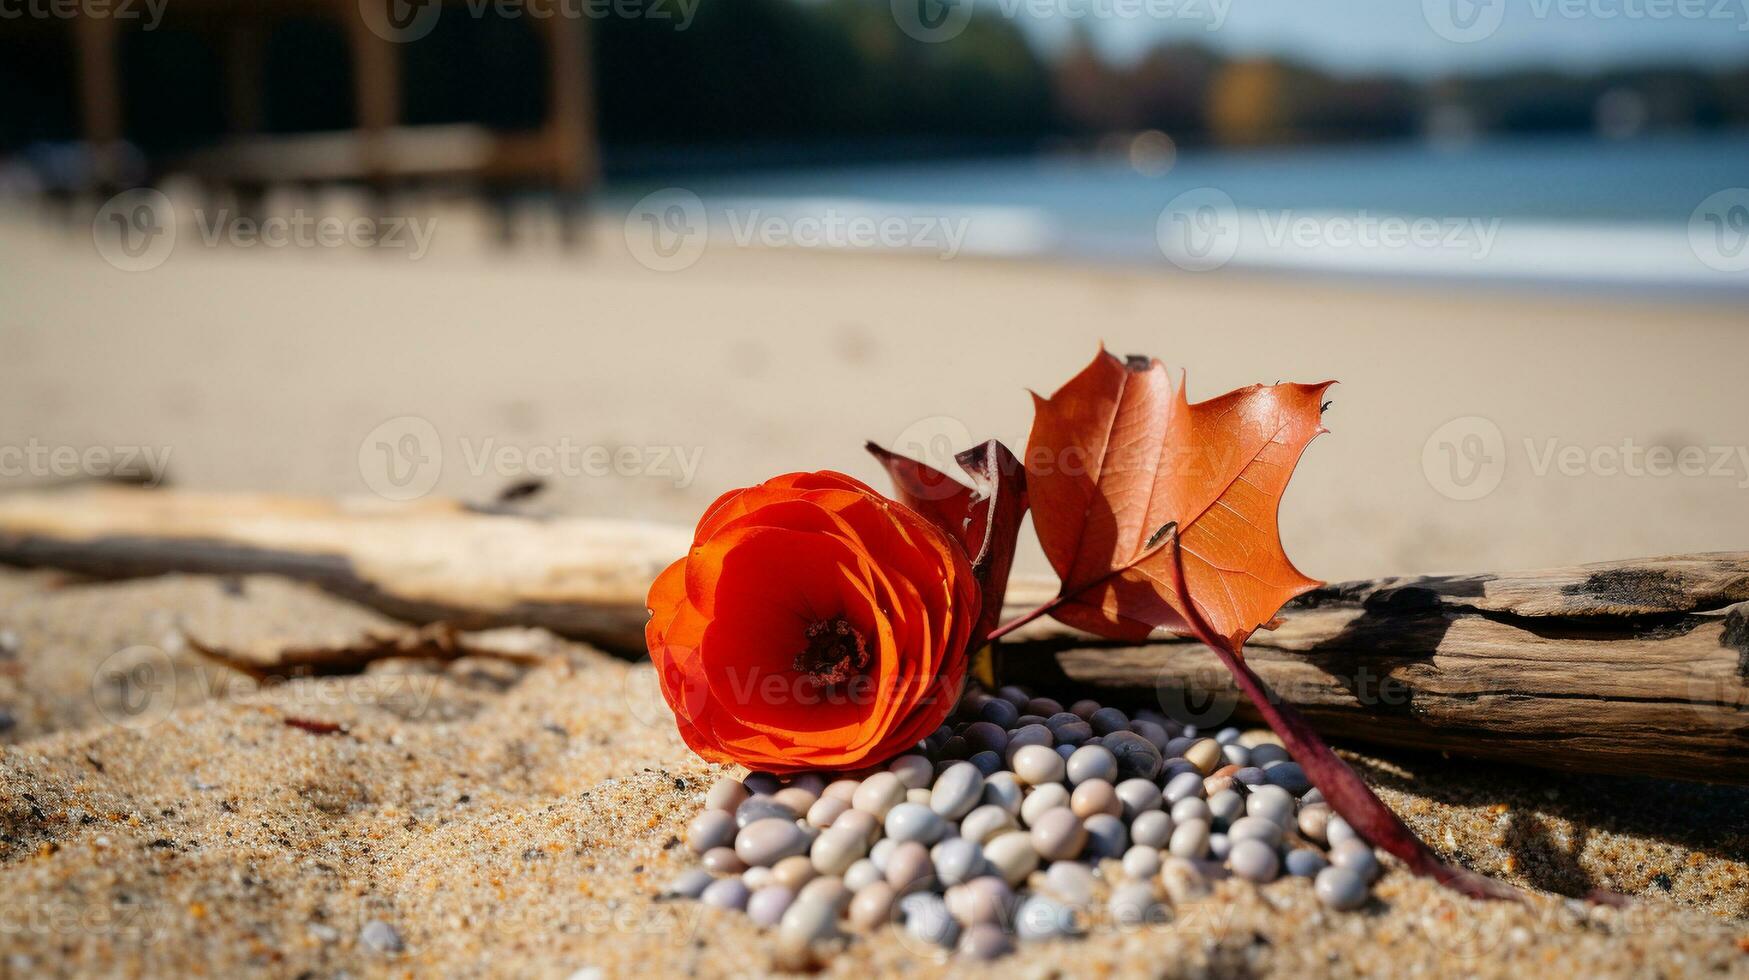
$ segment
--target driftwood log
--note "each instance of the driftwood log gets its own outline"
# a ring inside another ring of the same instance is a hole
[[[59,491],[0,493],[0,563],[62,568],[98,577],[124,577],[179,572],[231,575],[274,574],[301,580],[411,623],[448,622],[465,629],[515,625],[544,627],[556,633],[616,648],[641,647],[649,584],[665,565],[684,553],[691,541],[685,529],[648,523],[574,518],[549,519],[478,511],[445,499],[395,504],[373,499],[340,502],[264,495],[213,494],[94,485]]]
[[[1329,736],[1559,768],[1749,784],[1749,553],[1649,559],[1517,574],[1388,579],[1327,586],[1291,604],[1277,629],[1254,635],[1246,658],[1278,696],[1300,707]],[[631,522],[540,518],[476,511],[447,501],[340,503],[289,498],[89,486],[64,491],[0,493],[0,564],[59,567],[107,578],[162,573],[275,574],[305,581],[414,623],[448,622],[462,628],[529,624],[626,652],[641,651],[647,583],[689,545],[685,529]],[[1165,637],[1142,646],[1115,646],[1043,620],[1013,634],[996,659],[999,678],[1069,697],[1078,692],[1160,705],[1171,714],[1207,725],[1253,716],[1212,654],[1192,643]],[[1015,582],[1009,602],[1016,613],[1049,596],[1049,584]]]

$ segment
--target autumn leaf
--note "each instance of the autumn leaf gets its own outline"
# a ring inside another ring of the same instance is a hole
[[[1412,870],[1474,897],[1515,898],[1510,887],[1444,863],[1345,765],[1296,710],[1276,697],[1242,659],[1243,644],[1256,628],[1270,624],[1284,603],[1320,584],[1297,571],[1282,550],[1277,519],[1278,502],[1306,445],[1319,433],[1323,394],[1331,383],[1255,385],[1192,405],[1158,360],[1136,357],[1120,360],[1101,349],[1093,362],[1046,400],[1035,395],[1035,418],[1026,456],[1027,480],[1038,536],[1062,583],[1057,598],[996,630],[997,638],[1040,613],[1101,636],[1135,642],[1159,627],[1191,635],[1210,647],[1332,807],[1365,839],[1399,857]]]
[[[973,642],[977,647],[999,622],[1021,522],[1028,507],[1024,468],[1000,441],[990,440],[955,455],[955,460],[973,481],[969,486],[925,464],[889,451],[870,441],[865,448],[879,460],[894,482],[897,499],[948,532],[964,548],[981,588],[983,602]]]
[[[1285,602],[1321,584],[1297,571],[1282,550],[1277,523],[1277,505],[1303,449],[1320,431],[1321,397],[1331,382],[1248,387],[1193,405],[1158,360],[1136,357],[1122,360],[1102,350],[1091,364],[1048,399],[1035,397],[1035,419],[1025,458],[1035,523],[1043,549],[1062,582],[1059,599],[1049,613],[1066,624],[1114,639],[1139,641],[1159,626],[1186,634],[1210,629],[1213,641],[1236,653],[1254,630],[1269,623]]]

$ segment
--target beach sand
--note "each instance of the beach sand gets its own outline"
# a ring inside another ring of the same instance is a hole
[[[277,580],[177,577],[110,584],[1,573],[8,652],[0,699],[18,718],[0,763],[0,911],[7,975],[736,976],[772,971],[775,945],[739,915],[656,898],[663,884],[695,860],[678,840],[719,768],[699,762],[678,740],[648,668],[520,629],[466,638],[442,655],[406,658],[362,653],[327,676],[261,683],[254,676],[349,622],[357,650],[379,649],[397,627],[342,602]],[[1350,755],[1390,804],[1444,857],[1532,889],[1523,904],[1470,902],[1390,866],[1370,905],[1353,914],[1323,911],[1305,881],[1219,882],[1208,900],[1175,907],[1167,923],[1124,927],[1093,909],[1086,939],[1025,946],[1020,955],[974,972],[1012,976],[1478,975],[1665,976],[1749,975],[1749,791],[1566,775],[1413,756]],[[825,967],[833,976],[941,975],[966,971],[889,927],[856,938]],[[1596,887],[1636,896],[1626,910],[1571,900]]]
[[[1740,306],[1654,297],[1284,279],[1045,264],[713,250],[684,273],[659,274],[635,265],[611,225],[584,255],[478,251],[444,225],[430,257],[183,247],[160,269],[126,275],[102,263],[87,232],[5,222],[0,237],[0,445],[168,450],[170,480],[180,486],[316,494],[372,493],[411,416],[431,424],[440,460],[429,491],[482,502],[571,448],[631,449],[621,473],[557,472],[535,507],[690,523],[717,493],[789,469],[833,467],[875,480],[861,440],[942,450],[992,435],[1023,444],[1031,389],[1048,392],[1086,362],[1100,341],[1187,368],[1194,397],[1255,381],[1340,379],[1325,435],[1309,451],[1282,511],[1288,553],[1320,579],[1511,568],[1749,546],[1744,463],[1692,477],[1610,475],[1598,447],[1742,446],[1749,412],[1749,317]],[[691,860],[678,838],[716,772],[681,745],[647,667],[522,630],[469,638],[419,631],[276,579],[169,578],[110,584],[0,570],[0,903],[1,974],[737,976],[772,968],[772,944],[741,917],[654,897]],[[1392,867],[1361,913],[1322,912],[1304,882],[1220,883],[1211,899],[1140,930],[1097,920],[1088,939],[1037,946],[986,970],[1009,976],[1461,975],[1512,976],[1749,975],[1749,793],[1737,789],[1575,776],[1415,754],[1349,756],[1412,827],[1446,858],[1533,890],[1523,905],[1471,903]],[[960,972],[890,929],[852,943],[827,969],[843,976]],[[1447,475],[1477,424],[1436,431],[1471,416],[1498,427],[1499,486],[1477,499]],[[1538,467],[1549,446],[1584,450],[1580,473]],[[1626,910],[1573,901],[1593,887],[1636,896]],[[74,478],[41,469],[0,475],[0,487]],[[317,650],[321,677],[280,678]]]

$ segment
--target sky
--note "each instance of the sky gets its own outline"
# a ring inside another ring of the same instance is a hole
[[[979,9],[1012,10],[1041,48],[1059,51],[1080,25],[1108,58],[1131,61],[1162,40],[1194,40],[1233,55],[1288,55],[1345,74],[1378,71],[1425,75],[1476,72],[1531,66],[1583,71],[1607,66],[1653,62],[1718,65],[1749,63],[1749,0],[1180,0],[972,0]]]

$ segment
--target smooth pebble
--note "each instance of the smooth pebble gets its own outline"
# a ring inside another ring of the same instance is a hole
[[[1059,783],[1063,780],[1066,768],[1065,761],[1052,749],[1043,745],[1023,745],[1013,754],[1011,761],[1013,772],[1021,782],[1035,787]]]
[[[706,795],[706,805],[708,809],[727,812],[732,815],[738,806],[748,798],[749,792],[740,780],[729,777],[721,777],[711,786]]]
[[[1016,825],[1013,816],[1000,806],[993,804],[986,804],[975,809],[964,818],[960,825],[960,837],[981,844],[985,842],[996,833],[1006,829],[1015,829]]]
[[[1321,852],[1311,848],[1300,847],[1288,851],[1283,862],[1287,874],[1297,877],[1312,877],[1329,865],[1328,861]]]
[[[753,892],[747,900],[746,909],[750,919],[760,926],[768,928],[777,924],[794,899],[794,892],[782,885],[769,885]]]
[[[703,903],[719,908],[735,910],[740,910],[745,908],[749,899],[749,890],[739,876],[720,879],[714,882],[703,891],[699,897]]]
[[[865,857],[869,846],[865,837],[854,831],[841,831],[828,829],[815,839],[810,849],[810,858],[817,871],[826,875],[841,875],[855,862]]]
[[[897,893],[902,895],[932,887],[935,882],[933,867],[928,850],[924,845],[915,841],[904,841],[896,846],[887,862],[885,878]]]
[[[698,814],[688,825],[686,832],[686,841],[690,849],[700,854],[717,847],[729,846],[733,844],[738,828],[734,814],[722,809],[708,809]]]
[[[925,805],[907,801],[894,807],[886,815],[884,826],[887,837],[901,842],[914,841],[928,846],[940,840],[945,830],[945,823],[941,815]]]
[[[986,860],[997,873],[1004,878],[1011,887],[1018,887],[1039,864],[1039,855],[1033,848],[1029,834],[1012,831],[1000,834],[985,844],[984,853]]]
[[[1120,818],[1107,814],[1095,814],[1082,821],[1087,834],[1086,849],[1089,856],[1095,859],[1104,858],[1120,858],[1129,846],[1129,837],[1127,828]]]
[[[743,827],[737,836],[734,847],[735,854],[748,865],[770,866],[785,858],[803,853],[809,846],[809,838],[792,819],[774,818],[759,819]]]
[[[1163,804],[1163,796],[1160,788],[1150,780],[1135,778],[1120,781],[1114,788],[1121,805],[1123,818],[1132,821],[1148,811],[1161,811]]]
[[[943,899],[933,894],[923,894],[906,905],[905,931],[914,939],[940,946],[952,946],[959,937],[960,928],[949,912]]]
[[[1068,790],[1059,783],[1050,783],[1034,789],[1026,798],[1021,807],[1020,814],[1022,822],[1028,827],[1032,827],[1042,815],[1050,810],[1068,807],[1070,795]]]
[[[1279,860],[1275,848],[1261,840],[1253,838],[1242,838],[1233,842],[1227,861],[1236,876],[1253,882],[1266,883],[1275,879],[1279,871]]]
[[[961,838],[954,838],[940,842],[930,853],[936,876],[943,885],[949,886],[958,885],[974,878],[982,871],[984,862],[982,849],[977,842]]]
[[[849,907],[849,917],[852,923],[862,929],[873,929],[888,922],[892,918],[895,896],[893,888],[884,881],[876,881],[856,890]]]
[[[1186,858],[1200,858],[1207,854],[1210,836],[1209,824],[1202,820],[1196,819],[1178,823],[1171,835],[1168,846],[1169,851],[1175,856]]]
[[[1166,847],[1171,837],[1174,825],[1170,815],[1157,809],[1138,814],[1130,825],[1132,839],[1134,843],[1159,849]]]
[[[1353,910],[1365,904],[1368,896],[1368,882],[1351,868],[1333,865],[1318,872],[1314,880],[1314,892],[1323,904],[1336,910]]]
[[[691,868],[682,872],[672,880],[665,890],[664,894],[677,897],[696,898],[715,880],[709,872],[701,868]]]
[[[1152,780],[1158,776],[1163,759],[1160,750],[1150,741],[1138,734],[1125,730],[1117,731],[1102,737],[1100,744],[1107,749],[1117,758],[1120,778],[1139,778]]]
[[[881,870],[871,860],[864,858],[853,863],[845,872],[843,876],[846,886],[858,893],[875,882],[884,882],[884,876]]]
[[[1075,906],[1084,906],[1092,902],[1097,881],[1088,865],[1078,862],[1060,861],[1049,865],[1044,874],[1046,889],[1063,901]]]
[[[1123,855],[1122,864],[1125,875],[1134,880],[1146,880],[1158,873],[1161,865],[1160,851],[1156,848],[1143,845],[1134,845]]]
[[[896,774],[889,771],[876,773],[863,780],[854,793],[852,803],[854,808],[883,819],[892,808],[905,801],[907,788]]]
[[[1123,806],[1111,784],[1103,779],[1093,779],[1076,786],[1070,797],[1070,809],[1078,816],[1083,818],[1098,813],[1106,813],[1116,816],[1122,816]]]
[[[1331,864],[1352,870],[1366,881],[1371,882],[1379,876],[1380,866],[1376,856],[1371,847],[1357,839],[1340,844],[1332,848],[1329,857]]]
[[[1014,925],[1017,936],[1024,941],[1043,941],[1075,934],[1078,930],[1076,919],[1070,907],[1043,895],[1032,895],[1021,901],[1014,914]]]
[[[991,923],[980,923],[965,930],[956,948],[957,955],[965,960],[982,962],[997,959],[1013,951],[1013,944],[1005,930],[998,925]]]
[[[932,811],[947,819],[958,820],[970,812],[981,800],[985,782],[984,774],[970,762],[956,762],[944,770],[936,779],[930,795],[929,806]]]
[[[1054,808],[1041,815],[1039,819],[1031,824],[1030,836],[1033,847],[1040,857],[1048,861],[1069,860],[1079,855],[1088,838],[1088,832],[1080,818],[1070,810],[1062,808]]]

